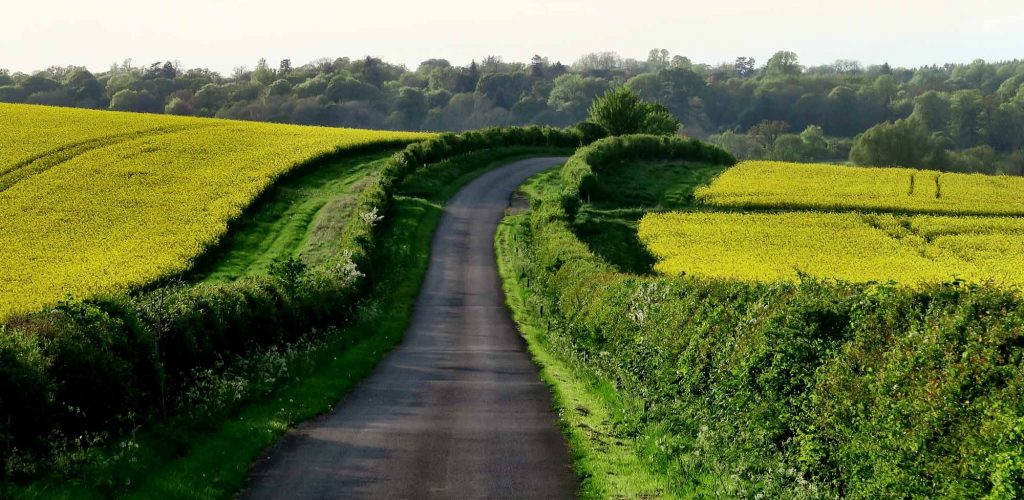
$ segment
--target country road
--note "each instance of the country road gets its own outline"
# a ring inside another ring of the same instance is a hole
[[[450,200],[432,242],[430,265],[403,343],[383,359],[373,374],[361,383],[327,415],[297,427],[255,464],[244,499],[374,498],[572,498],[577,491],[577,480],[570,466],[569,452],[552,410],[550,393],[542,382],[506,307],[495,260],[493,237],[513,190],[529,177],[565,161],[563,157],[522,160],[489,172],[472,181]]]

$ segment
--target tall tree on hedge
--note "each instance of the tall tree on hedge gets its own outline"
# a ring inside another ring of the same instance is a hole
[[[599,124],[607,130],[608,134],[614,136],[630,134],[645,134],[668,135],[674,134],[679,130],[680,122],[661,104],[644,101],[630,89],[626,87],[619,87],[608,91],[602,96],[595,100],[590,109],[590,121]]]

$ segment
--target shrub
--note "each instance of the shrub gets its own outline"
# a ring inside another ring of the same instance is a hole
[[[615,89],[608,90],[604,95],[595,100],[590,109],[590,121],[601,126],[610,136],[636,134],[672,135],[679,131],[680,123],[662,104],[644,101],[627,87],[620,87]]]

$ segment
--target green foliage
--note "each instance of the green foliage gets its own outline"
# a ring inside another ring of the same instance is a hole
[[[573,206],[574,200],[602,195],[602,187],[599,182],[600,174],[604,171],[616,168],[624,161],[634,162],[648,160],[687,161],[708,163],[718,165],[733,165],[737,160],[730,154],[720,148],[696,140],[679,137],[648,135],[627,135],[605,138],[578,150],[562,169],[562,176],[565,187],[564,195],[568,206]],[[614,186],[607,186],[604,190],[613,190]]]
[[[680,125],[679,121],[662,105],[641,100],[634,92],[627,87],[620,87],[609,91],[594,101],[590,109],[590,121],[603,127],[610,136],[637,134],[671,135],[678,132]]]
[[[622,397],[643,402],[618,417],[616,428],[622,436],[661,436],[657,449],[650,452],[684,492],[696,488],[697,496],[764,497],[899,497],[1014,498],[1024,493],[1020,430],[1024,397],[1024,302],[1018,291],[956,283],[913,289],[885,284],[858,285],[805,278],[798,283],[757,284],[685,277],[644,277],[619,272],[578,240],[556,187],[532,198],[523,274],[550,310],[552,342],[571,347],[577,359],[616,386]],[[578,177],[562,172],[570,188]]]
[[[855,165],[872,166],[899,166],[913,168],[942,168],[946,163],[941,141],[933,137],[922,123],[915,118],[898,120],[894,123],[888,122],[873,127],[857,138],[850,153],[850,159]]]

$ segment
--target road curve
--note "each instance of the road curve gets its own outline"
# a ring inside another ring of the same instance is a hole
[[[515,162],[479,176],[450,200],[432,242],[429,268],[402,344],[384,358],[372,375],[357,386],[333,411],[290,432],[253,466],[249,487],[241,496],[248,499],[367,498],[572,498],[578,486],[570,464],[569,452],[552,409],[550,393],[540,379],[506,306],[495,262],[494,233],[515,188],[531,176],[564,162],[564,158],[539,158]]]

